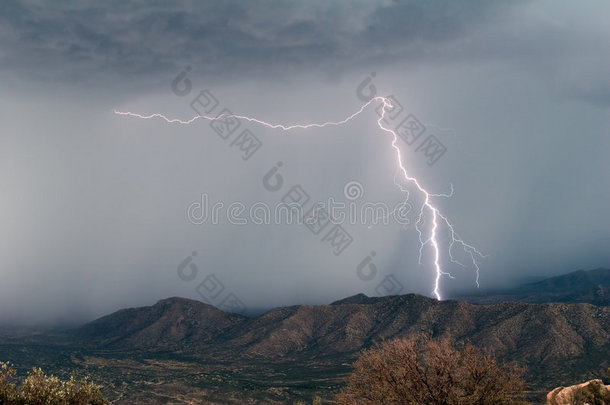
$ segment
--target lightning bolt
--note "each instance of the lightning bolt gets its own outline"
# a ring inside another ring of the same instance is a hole
[[[450,221],[439,210],[433,203],[433,197],[451,197],[453,193],[453,185],[449,194],[434,194],[427,191],[416,178],[409,174],[403,162],[401,149],[398,145],[398,134],[393,130],[382,125],[387,111],[392,111],[393,105],[387,97],[375,96],[356,111],[342,120],[319,123],[286,125],[268,122],[247,116],[232,114],[224,114],[214,117],[202,115],[198,115],[188,120],[169,118],[162,114],[156,113],[148,115],[143,115],[131,112],[126,112],[114,110],[114,114],[142,119],[151,119],[158,118],[170,123],[188,125],[200,119],[211,121],[223,118],[235,118],[258,124],[273,129],[288,131],[296,129],[304,129],[319,128],[344,125],[364,112],[371,103],[381,102],[383,107],[377,125],[381,130],[390,134],[392,138],[391,145],[396,153],[398,171],[402,176],[403,180],[415,186],[423,198],[416,224],[420,244],[419,253],[419,263],[422,264],[422,257],[424,248],[429,245],[432,249],[432,258],[435,275],[433,293],[438,300],[442,299],[440,288],[440,281],[443,276],[454,278],[452,274],[442,269],[441,264],[441,251],[438,234],[441,226],[445,227],[448,232],[450,242],[447,249],[449,260],[454,263],[467,268],[465,264],[455,259],[452,253],[457,245],[467,254],[476,274],[475,281],[478,288],[480,267],[477,260],[486,256],[473,246],[467,243],[458,235]],[[408,195],[408,191],[397,181],[395,176],[394,182],[401,192]],[[426,219],[430,219],[431,225],[425,230]]]

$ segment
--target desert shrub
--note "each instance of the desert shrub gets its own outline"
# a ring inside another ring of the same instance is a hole
[[[322,401],[321,397],[317,396],[315,396],[312,401],[312,405],[322,405]],[[294,404],[296,405],[306,405],[304,402],[300,401],[299,401]]]
[[[0,404],[8,404],[15,403],[19,397],[19,393],[16,385],[11,381],[17,372],[7,363],[0,362]]]
[[[69,380],[63,381],[53,375],[48,376],[39,368],[34,368],[27,376],[19,389],[13,381],[16,374],[15,370],[7,363],[0,362],[0,404],[7,405],[104,405],[109,403],[102,395],[98,386],[93,383],[86,377],[79,380],[72,376]]]
[[[383,342],[375,347],[364,351],[354,364],[354,370],[348,377],[346,386],[339,392],[335,399],[340,405],[377,405],[381,404],[394,405],[420,404],[433,405],[497,405],[521,403],[524,395],[525,384],[521,377],[523,370],[512,364],[499,364],[491,354],[479,350],[470,344],[463,344],[458,347],[453,347],[448,339],[434,340],[427,336],[419,336],[409,339],[397,339]]]

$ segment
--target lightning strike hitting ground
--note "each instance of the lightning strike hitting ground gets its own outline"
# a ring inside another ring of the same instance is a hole
[[[476,258],[486,257],[473,246],[465,242],[456,232],[449,220],[433,205],[432,198],[437,197],[450,197],[453,193],[453,185],[449,194],[433,194],[428,192],[415,177],[410,176],[402,160],[402,154],[398,144],[398,135],[394,130],[384,127],[382,122],[387,111],[391,111],[393,107],[389,99],[377,95],[367,102],[358,110],[343,120],[318,123],[287,125],[270,123],[251,117],[233,114],[224,114],[214,117],[199,115],[188,120],[170,119],[164,115],[158,113],[147,115],[114,110],[115,114],[143,119],[161,118],[168,123],[176,123],[186,125],[190,124],[199,119],[211,121],[221,118],[234,118],[256,123],[269,128],[287,131],[298,129],[320,128],[328,126],[339,126],[347,123],[359,115],[371,104],[375,102],[381,102],[383,106],[381,115],[377,121],[379,128],[392,136],[391,146],[395,150],[397,159],[398,169],[405,181],[415,186],[423,198],[416,224],[416,229],[419,235],[420,246],[419,251],[419,263],[422,263],[423,248],[431,245],[433,254],[433,265],[435,273],[434,287],[432,292],[437,299],[441,301],[440,282],[442,276],[454,278],[450,273],[443,270],[440,263],[441,259],[438,234],[440,226],[444,226],[448,232],[450,242],[447,249],[449,260],[461,266],[466,267],[463,263],[455,259],[452,253],[455,245],[459,245],[469,257],[476,272],[475,282],[479,288],[479,266]],[[394,180],[401,192],[408,194],[408,190]],[[426,232],[424,227],[428,218],[431,224]]]

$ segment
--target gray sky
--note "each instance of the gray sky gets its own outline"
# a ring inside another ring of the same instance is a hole
[[[431,246],[427,245],[418,264],[419,238],[414,225],[422,195],[407,183],[408,196],[394,184],[397,162],[389,134],[376,127],[376,103],[344,126],[282,132],[244,121],[225,140],[204,120],[187,126],[115,115],[113,109],[188,119],[196,114],[189,104],[206,88],[218,102],[211,114],[217,116],[224,109],[276,123],[305,123],[344,119],[362,106],[357,90],[393,96],[404,108],[393,125],[412,113],[426,129],[412,146],[399,139],[404,165],[430,193],[455,192],[451,198],[434,197],[433,201],[463,239],[488,256],[479,260],[481,290],[575,270],[610,266],[610,159],[606,156],[610,148],[610,27],[607,23],[610,4],[597,1],[446,1],[168,2],[120,1],[94,2],[6,1],[0,3],[0,222],[2,226],[0,250],[0,322],[52,322],[93,318],[125,306],[148,305],[171,295],[202,299],[227,309],[230,302],[249,311],[279,305],[325,303],[360,292],[372,295],[391,292],[432,294],[434,278]],[[294,185],[300,185],[312,202],[333,199],[359,211],[366,202],[394,207],[408,197],[407,224],[342,223],[352,242],[337,255],[327,237],[333,223],[315,234],[302,224],[254,224],[248,216],[253,205],[275,207]],[[475,268],[449,263],[447,228],[439,228],[442,266],[456,278],[441,278],[443,296],[475,287]],[[204,195],[210,206],[222,202],[218,223],[193,224],[186,211]],[[447,150],[432,166],[418,147],[426,139],[437,139]],[[231,203],[244,204],[247,225],[229,223],[226,209]],[[281,160],[282,187],[276,192],[262,178]],[[261,145],[245,160],[237,137],[254,135]],[[350,201],[343,188],[354,181],[364,194]],[[172,91],[172,81],[188,66],[189,91],[180,80]],[[453,257],[464,262],[468,257],[454,245]]]

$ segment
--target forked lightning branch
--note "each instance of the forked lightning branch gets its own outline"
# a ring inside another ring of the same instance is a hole
[[[221,119],[233,118],[248,121],[275,130],[284,131],[309,130],[346,124],[361,114],[371,105],[380,106],[381,112],[377,120],[377,124],[380,130],[388,134],[395,154],[398,171],[403,181],[420,194],[422,202],[419,208],[416,224],[420,244],[419,251],[419,260],[422,264],[422,256],[426,247],[430,247],[431,251],[430,263],[434,273],[433,295],[441,301],[440,281],[443,276],[454,277],[447,271],[443,270],[441,263],[443,259],[441,252],[446,252],[445,258],[451,262],[463,266],[467,266],[455,258],[452,252],[457,248],[462,249],[474,268],[476,273],[475,283],[479,286],[479,265],[477,260],[485,256],[473,246],[467,243],[458,235],[449,219],[441,213],[434,203],[434,199],[438,197],[447,197],[447,195],[435,194],[428,192],[418,179],[410,174],[403,160],[403,154],[398,144],[398,135],[396,131],[385,126],[385,115],[393,110],[394,107],[389,97],[375,96],[361,106],[358,110],[341,120],[318,123],[298,124],[289,125],[264,121],[253,117],[228,113],[224,113],[217,116],[197,115],[187,120],[175,118],[169,118],[162,114],[157,113],[146,115],[125,111],[114,110],[114,114],[142,119],[160,119],[172,124],[190,125],[199,120],[215,121]],[[398,182],[395,175],[393,180],[401,193],[408,193],[409,189]],[[448,242],[443,249],[440,235],[443,230],[448,236]]]

